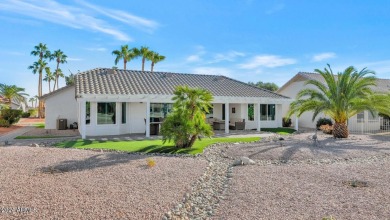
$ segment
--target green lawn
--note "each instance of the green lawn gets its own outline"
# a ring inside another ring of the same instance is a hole
[[[236,138],[227,138],[205,138],[201,140],[202,141],[197,140],[192,148],[188,149],[179,149],[174,146],[173,143],[167,143],[163,144],[161,140],[151,140],[129,141],[94,141],[86,140],[68,141],[59,143],[54,146],[62,148],[92,149],[107,149],[131,152],[157,153],[188,154],[195,154],[202,153],[204,148],[216,143],[224,143],[247,142],[251,142],[260,140],[260,137]]]
[[[264,131],[276,133],[283,135],[291,134],[295,132],[296,130],[289,128],[282,128],[278,127],[280,128],[261,128],[261,131]]]
[[[33,125],[36,127],[37,128],[45,128],[45,123],[38,123]]]

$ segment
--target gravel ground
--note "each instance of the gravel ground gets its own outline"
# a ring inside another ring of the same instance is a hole
[[[203,158],[185,158],[153,156],[157,166],[148,169],[145,156],[110,152],[96,152],[84,150],[67,149],[20,147],[1,147],[0,152],[1,157],[0,164],[0,219],[18,219],[22,218],[41,219],[161,219],[166,211],[170,210],[183,196],[190,188],[192,183],[202,175],[205,170],[207,163]]]
[[[53,129],[35,128],[34,129],[23,134],[23,136],[78,136],[80,135],[78,130],[76,129],[61,130]]]
[[[230,145],[225,152],[229,157],[236,158],[244,155],[256,161],[256,165],[234,167],[232,181],[227,193],[226,199],[221,202],[213,219],[320,219],[331,216],[337,219],[390,219],[390,138],[383,136],[351,135],[349,139],[336,140],[329,136],[319,134],[319,142],[316,146],[310,138],[314,133],[305,133],[286,137],[281,142],[276,137],[255,143],[240,145]],[[367,182],[367,187],[353,187],[347,182],[356,180]]]

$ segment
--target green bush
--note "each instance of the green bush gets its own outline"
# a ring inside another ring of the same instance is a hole
[[[0,127],[10,127],[10,125],[8,121],[4,119],[1,119],[0,117]]]
[[[18,122],[22,114],[22,110],[8,109],[4,109],[2,110],[1,111],[1,115],[4,120],[9,121],[7,122],[11,125]]]
[[[37,113],[37,108],[33,108],[35,109],[29,109],[28,111],[30,114],[30,116],[35,117],[36,117]]]
[[[292,124],[291,118],[286,118],[284,117],[282,121],[282,126],[285,127],[290,127]]]
[[[28,112],[23,112],[21,116],[23,118],[29,118],[30,117],[30,113]]]
[[[332,119],[324,118],[320,118],[317,120],[316,127],[318,129],[323,125],[327,125],[332,126],[333,124],[331,120]]]

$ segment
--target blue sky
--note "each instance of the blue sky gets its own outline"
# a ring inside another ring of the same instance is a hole
[[[26,68],[38,58],[30,56],[31,49],[40,42],[46,43],[50,50],[62,49],[68,56],[68,63],[61,66],[65,75],[98,67],[113,67],[115,57],[110,53],[126,43],[131,47],[147,46],[168,58],[164,61],[155,65],[155,70],[188,73],[225,75],[245,82],[252,81],[274,82],[280,86],[300,71],[312,72],[316,68],[323,69],[328,62],[334,70],[340,71],[351,65],[361,68],[366,67],[377,72],[378,78],[390,78],[390,4],[384,0],[370,1],[356,0],[335,1],[337,0],[321,1],[298,0],[294,1],[217,0],[210,1],[202,0],[131,1],[42,0],[1,0],[0,5],[0,18],[2,33],[0,37],[0,83],[15,84],[25,88],[30,95],[36,95],[38,77]],[[141,59],[136,59],[128,63],[128,69],[141,69]],[[44,94],[48,91],[46,82],[44,84]],[[63,78],[59,86],[65,84]],[[123,68],[120,62],[117,67]],[[53,61],[50,66],[56,66]]]

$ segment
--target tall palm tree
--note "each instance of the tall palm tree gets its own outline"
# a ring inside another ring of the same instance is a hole
[[[49,92],[51,92],[51,81],[54,81],[55,84],[56,76],[56,75],[51,72],[50,67],[46,67],[45,69],[46,75],[44,79],[43,80],[48,82]],[[54,84],[53,91],[54,91],[55,86]]]
[[[29,100],[30,103],[31,101],[31,107],[34,107],[34,103],[36,99],[33,97],[32,96]]]
[[[25,89],[23,88],[18,87],[15,85],[10,85],[0,84],[0,95],[4,97],[7,101],[7,103],[11,109],[12,101],[16,101],[20,103],[26,103],[26,97],[24,97],[29,95],[25,93]]]
[[[297,95],[296,100],[290,104],[290,109],[287,115],[297,114],[298,117],[308,111],[313,111],[313,121],[320,112],[331,117],[335,121],[333,132],[334,137],[341,138],[347,138],[349,134],[347,124],[347,120],[358,113],[367,110],[373,115],[377,112],[386,114],[390,114],[390,94],[376,93],[372,89],[376,84],[375,72],[368,70],[365,68],[360,71],[351,66],[347,68],[342,72],[338,72],[335,76],[328,63],[328,67],[322,71],[318,69],[314,70],[322,76],[325,83],[315,80],[310,80],[306,81],[306,85],[313,85],[316,89],[309,88],[301,90]]]
[[[47,64],[44,60],[45,59],[49,59],[51,55],[51,54],[46,45],[46,44],[39,43],[38,45],[34,47],[34,49],[31,53],[31,55],[39,57],[38,61],[33,63],[34,64],[28,67],[28,68],[33,70],[33,74],[39,73],[38,92],[38,97],[42,96],[42,73],[45,68]],[[38,117],[42,118],[43,112],[43,104],[39,99],[38,113]]]
[[[115,64],[116,66],[119,61],[119,60],[123,59],[124,66],[124,70],[126,70],[126,63],[130,61],[138,56],[139,56],[139,52],[137,48],[128,49],[128,45],[123,45],[122,47],[121,45],[121,50],[116,50],[112,51],[112,54],[116,56],[115,60]]]
[[[35,102],[35,108],[37,108],[37,103],[39,99],[37,95],[34,96]]]
[[[149,55],[150,57],[150,52],[151,52],[148,47],[142,46],[139,51],[140,52],[140,56],[142,56],[142,72],[144,71],[144,67],[146,59],[148,59]]]
[[[164,60],[165,58],[166,57],[159,54],[156,52],[151,51],[148,55],[148,58],[151,62],[151,72],[153,72],[154,66],[157,63]]]
[[[59,65],[62,64],[67,63],[67,55],[63,54],[65,53],[59,49],[59,50],[54,51],[51,55],[50,60],[51,60],[55,59],[57,64],[56,67],[55,73],[55,77],[53,91],[56,89],[60,88],[59,87],[58,84],[59,78],[60,76],[61,78]],[[62,76],[63,78],[63,73]]]

